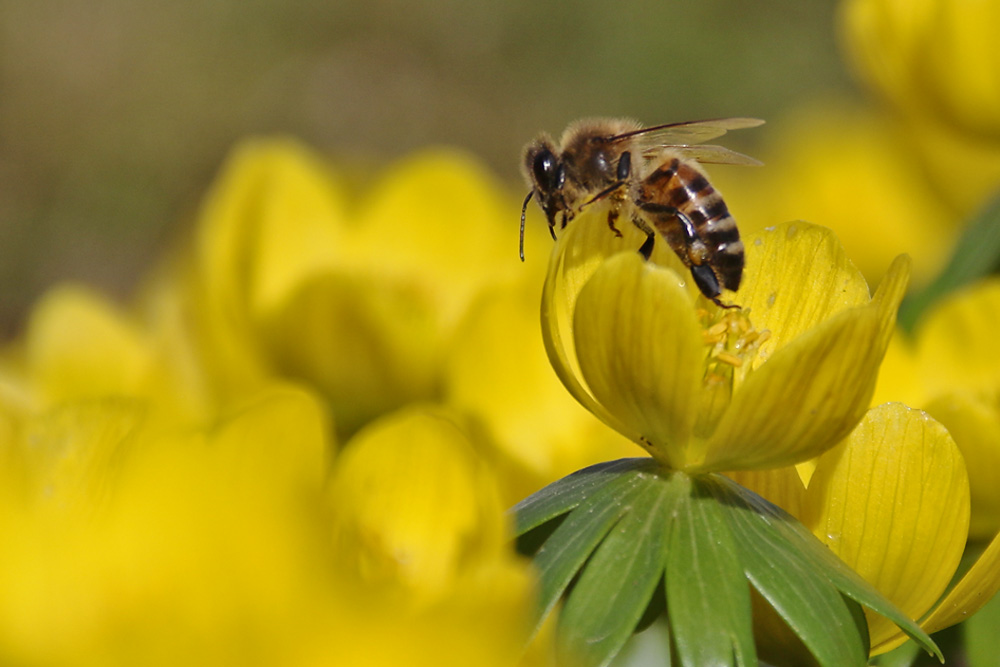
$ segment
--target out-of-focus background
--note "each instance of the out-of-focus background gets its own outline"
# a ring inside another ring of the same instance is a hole
[[[520,147],[541,129],[557,135],[569,120],[588,115],[627,115],[648,123],[739,115],[766,118],[773,127],[790,107],[807,99],[857,95],[835,46],[835,2],[705,0],[551,3],[528,0],[351,0],[333,3],[214,0],[138,3],[121,0],[7,0],[0,15],[0,337],[8,338],[22,322],[28,307],[49,284],[79,279],[123,297],[166,245],[185,230],[211,177],[233,142],[250,134],[291,133],[340,161],[366,170],[423,145],[454,144],[481,156],[516,193],[521,190],[518,162]],[[726,144],[752,152],[755,137],[746,132]],[[511,210],[512,236],[519,212]]]

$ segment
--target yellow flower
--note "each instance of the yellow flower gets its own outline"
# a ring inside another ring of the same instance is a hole
[[[153,332],[168,331],[172,359],[184,360],[193,384],[204,387],[209,398],[221,406],[273,378],[306,383],[327,398],[339,433],[347,437],[376,416],[415,401],[445,401],[473,420],[482,451],[490,451],[503,473],[504,496],[509,504],[573,469],[623,454],[622,443],[564,394],[545,359],[537,333],[537,289],[545,264],[536,260],[522,265],[516,251],[516,202],[506,197],[479,165],[462,155],[441,151],[421,153],[388,168],[373,186],[355,193],[317,156],[291,141],[248,141],[235,152],[206,201],[199,222],[195,257],[168,267],[144,294],[144,312]],[[541,228],[530,230],[529,249],[548,247],[548,235]]]
[[[930,118],[995,141],[1000,139],[1000,51],[995,41],[1000,24],[1000,6],[992,2],[967,2],[959,0],[920,0],[904,3],[881,0],[846,0],[842,6],[842,25],[848,53],[859,72],[871,86],[904,112]]]
[[[439,151],[414,156],[390,168],[364,196],[357,196],[316,156],[289,140],[248,142],[237,150],[205,203],[199,222],[191,300],[196,304],[203,361],[219,393],[230,394],[277,376],[309,382],[330,399],[341,432],[349,434],[372,417],[408,402],[435,398],[439,389],[440,369],[451,335],[472,299],[485,287],[511,279],[521,268],[510,242],[510,210],[498,189],[475,163],[461,155]]]
[[[348,596],[363,620],[349,623],[342,649],[346,664],[411,664],[423,658],[438,665],[514,665],[528,637],[528,618],[534,603],[534,585],[527,562],[516,558],[509,542],[509,532],[494,475],[451,416],[439,409],[411,407],[373,422],[354,437],[334,468],[327,495],[333,514],[333,546]],[[391,628],[391,639],[383,635]]]
[[[907,261],[894,262],[874,299],[830,231],[804,223],[785,224],[746,241],[746,270],[741,291],[728,297],[743,309],[722,311],[699,297],[680,264],[662,241],[654,251],[653,261],[645,264],[636,252],[644,237],[630,228],[620,240],[610,233],[600,210],[577,217],[560,238],[550,265],[543,298],[543,333],[553,366],[574,397],[608,424],[671,468],[693,472],[780,467],[810,458],[833,446],[854,428],[867,407],[908,276]]]
[[[989,539],[1000,531],[1000,414],[1000,365],[995,350],[995,334],[1000,323],[1000,279],[990,278],[952,294],[935,305],[918,324],[914,342],[910,342],[900,333],[893,345],[892,363],[881,374],[877,391],[881,400],[901,399],[926,410],[946,426],[960,448],[968,464],[972,496],[972,517],[970,536],[976,539]]]
[[[330,472],[330,425],[321,401],[300,389],[272,385],[206,430],[181,429],[150,419],[149,404],[141,399],[107,398],[67,402],[30,418],[14,434],[5,433],[0,482],[0,529],[6,537],[0,549],[0,662],[6,664],[63,665],[319,665],[513,665],[527,638],[526,619],[534,602],[531,570],[512,551],[494,476],[459,428],[439,410],[412,409],[365,428]]]
[[[963,599],[978,587],[988,600],[997,584],[981,572],[989,566],[985,560],[979,574],[970,573],[940,604],[935,605],[953,577],[966,544],[969,521],[969,482],[962,456],[945,428],[925,413],[895,402],[873,407],[847,439],[818,458],[813,475],[803,478],[793,468],[733,474],[733,478],[791,512],[834,552],[911,618],[922,618],[934,607],[934,622],[926,621],[921,626],[930,633],[958,622],[977,608]],[[883,616],[867,613],[873,656],[903,643],[905,636]]]
[[[217,414],[218,406],[211,405],[200,377],[171,346],[172,337],[164,336],[165,330],[144,325],[141,317],[127,312],[96,291],[67,284],[50,290],[33,310],[23,340],[5,349],[0,367],[0,410],[13,419],[26,419],[64,403],[88,399],[122,398],[147,400],[158,415],[178,424],[205,423],[209,415]]]
[[[301,643],[317,630],[310,619],[317,609],[330,608],[322,556],[315,551],[321,514],[301,509],[310,497],[317,507],[330,446],[324,414],[314,398],[298,390],[277,387],[261,394],[207,433],[180,433],[149,423],[146,403],[133,399],[102,399],[67,403],[29,420],[19,438],[5,443],[6,460],[0,474],[0,525],[6,538],[0,552],[0,579],[6,593],[0,602],[0,660],[6,664],[71,665],[112,664],[295,664]]]
[[[444,380],[444,396],[449,405],[464,412],[477,427],[477,432],[499,456],[495,457],[497,468],[503,471],[505,505],[509,506],[549,483],[588,465],[631,455],[635,450],[629,441],[607,428],[568,395],[553,371],[538,333],[538,283],[525,280],[515,287],[489,290],[474,302],[458,330],[446,361]],[[535,278],[535,271],[527,271],[530,277]]]
[[[970,186],[970,181],[981,178],[980,170],[953,165],[948,178],[928,179],[929,164],[921,162],[918,140],[893,118],[868,108],[832,100],[809,103],[769,126],[763,147],[755,154],[767,164],[764,169],[718,169],[714,177],[744,233],[751,233],[786,220],[802,219],[831,228],[843,244],[848,255],[872,285],[879,282],[892,259],[903,252],[913,258],[913,284],[918,286],[930,282],[947,260],[961,219],[977,210],[983,200],[985,185]],[[941,149],[928,156],[933,169],[955,151]],[[947,180],[949,187],[939,185]]]

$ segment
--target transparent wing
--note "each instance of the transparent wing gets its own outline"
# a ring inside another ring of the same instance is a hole
[[[692,121],[673,123],[644,128],[612,137],[611,141],[632,139],[645,148],[652,148],[658,146],[681,146],[701,143],[724,135],[727,131],[754,127],[764,124],[763,120],[752,118],[744,118],[736,117],[710,120]]]
[[[682,156],[700,163],[711,164],[720,164],[750,166],[763,166],[762,162],[754,158],[721,146],[713,145],[698,145],[692,146],[680,145],[678,146],[658,146],[647,149],[643,152],[643,156],[650,159],[657,158],[665,150],[669,150]]]

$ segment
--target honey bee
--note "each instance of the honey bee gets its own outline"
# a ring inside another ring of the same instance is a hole
[[[608,226],[618,237],[622,236],[615,223],[623,213],[648,236],[638,251],[648,260],[658,231],[691,273],[701,293],[721,307],[736,308],[719,300],[722,288],[736,292],[740,284],[744,265],[744,249],[737,226],[720,194],[712,186],[698,163],[761,165],[755,159],[720,146],[701,144],[732,130],[759,126],[765,121],[751,118],[729,118],[666,124],[645,128],[632,120],[606,119],[582,120],[568,126],[558,145],[544,133],[524,148],[522,167],[532,189],[523,202],[521,218],[520,255],[523,262],[524,229],[527,204],[534,195],[546,215],[552,239],[585,207],[601,200],[609,200]]]

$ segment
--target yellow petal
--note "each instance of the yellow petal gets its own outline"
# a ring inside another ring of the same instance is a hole
[[[894,262],[870,305],[844,310],[782,347],[742,383],[707,446],[705,467],[743,469],[778,467],[794,464],[817,455],[835,444],[852,430],[867,409],[875,384],[879,365],[893,330],[896,311],[904,293],[908,275],[908,261],[903,256]]]
[[[167,438],[143,443],[143,455],[135,457],[117,492],[116,505],[101,533],[90,536],[81,548],[95,559],[90,577],[99,592],[89,604],[109,612],[99,619],[98,652],[124,656],[115,662],[130,664],[149,662],[151,654],[161,664],[177,664],[194,656],[217,664],[283,661],[315,632],[312,619],[325,608],[330,567],[327,550],[317,547],[325,541],[317,504],[321,497],[315,465],[328,444],[321,440],[318,417],[304,397],[278,391],[223,423],[212,437]],[[171,618],[169,639],[164,638],[162,618]]]
[[[484,286],[521,274],[524,268],[518,259],[514,231],[516,213],[512,201],[503,196],[503,190],[478,161],[462,153],[437,149],[418,153],[391,166],[367,195],[341,254],[345,269],[386,280],[403,282],[425,294],[440,314],[446,327],[454,325],[476,293]]]
[[[957,447],[944,427],[926,414],[895,402],[873,408],[843,444],[822,456],[806,493],[804,523],[847,563],[913,619],[923,616],[940,596],[956,570],[966,542],[969,513],[969,488],[965,466]],[[879,645],[899,633],[897,628],[881,616],[868,615],[872,645],[880,652]]]
[[[69,507],[85,516],[108,502],[117,479],[128,462],[146,420],[147,406],[137,399],[109,398],[68,403],[38,415],[27,422],[16,446],[15,462],[25,474],[27,497],[34,501],[59,507]]]
[[[512,492],[511,504],[555,480],[590,464],[637,454],[634,444],[609,429],[573,400],[559,381],[547,359],[538,331],[538,285],[526,279],[515,288],[497,288],[483,294],[471,307],[449,347],[445,373],[445,395],[449,404],[471,413],[483,427],[504,458],[514,462],[514,471],[504,477],[504,486]]]
[[[724,473],[728,477],[774,504],[780,507],[793,516],[801,520],[803,500],[806,488],[795,466],[784,467],[765,470],[744,470]]]
[[[197,344],[214,390],[226,400],[259,389],[273,371],[267,354],[256,334],[259,320],[271,317],[304,282],[334,267],[345,221],[342,196],[323,164],[313,155],[296,142],[277,140],[246,141],[233,153],[206,198],[199,215],[193,267],[183,267],[177,279],[183,282],[190,311],[187,316],[197,330]]]
[[[191,275],[180,272],[177,266],[165,266],[163,270],[155,272],[145,283],[136,305],[156,351],[157,363],[150,383],[155,387],[156,406],[176,421],[178,426],[190,424],[199,428],[212,423],[217,417],[224,392],[215,392],[216,383],[223,384],[212,354],[202,345],[194,301],[189,290]]]
[[[630,224],[620,224],[622,236],[618,238],[607,226],[607,210],[596,204],[576,217],[560,235],[549,262],[543,290],[541,315],[543,339],[549,359],[558,377],[577,401],[611,427],[623,434],[635,433],[600,404],[582,380],[574,339],[574,313],[579,292],[595,272],[607,258],[624,251],[637,251],[646,237]],[[657,265],[671,268],[685,276],[686,270],[662,240],[655,245],[651,260]],[[691,287],[688,293],[693,295],[696,288]],[[638,438],[638,433],[627,437]]]
[[[450,593],[457,580],[483,563],[496,559],[505,547],[506,526],[495,482],[484,462],[477,456],[465,434],[442,413],[414,407],[371,423],[349,442],[336,465],[329,486],[329,501],[334,513],[333,535],[338,557],[366,583],[408,591],[416,601],[433,600]]]
[[[953,213],[944,212],[946,217],[936,223],[938,227],[950,232],[941,250],[951,250],[961,228],[959,224],[981,211],[995,194],[997,185],[1000,181],[1000,146],[994,141],[985,141],[958,128],[940,124],[931,119],[913,118],[903,130],[921,158],[919,165],[925,172],[925,183],[941,182],[956,173],[961,173],[963,178],[954,180],[952,188],[931,188],[935,197],[949,205]],[[917,222],[922,218],[932,219],[935,213],[925,212],[911,220],[921,228],[927,224]],[[922,272],[932,271],[934,276],[943,266],[943,262],[923,268]],[[922,259],[914,254],[915,263]]]
[[[878,359],[870,344],[879,334],[877,312],[866,307],[841,314],[781,349],[742,384],[708,443],[705,466],[739,469],[766,468],[788,466],[820,454],[848,434],[867,409],[877,370]]]
[[[326,396],[335,412],[336,425],[342,433],[351,433],[373,417],[414,400],[427,400],[433,396],[442,354],[441,343],[442,333],[435,310],[422,295],[405,286],[365,280],[345,274],[332,274],[307,281],[261,324],[260,334],[267,347],[273,369],[284,376],[307,381]]]
[[[983,192],[987,177],[955,157],[955,147],[937,144],[927,149],[928,160],[923,164],[914,159],[913,150],[924,138],[925,132],[901,125],[898,117],[882,110],[848,103],[841,97],[807,101],[791,111],[787,118],[764,129],[764,145],[754,153],[767,167],[757,170],[719,170],[718,180],[745,236],[785,220],[803,219],[830,228],[841,241],[848,257],[872,285],[880,281],[893,257],[905,252],[914,258],[914,284],[926,284],[944,267],[961,221],[958,211],[978,209],[981,200],[971,201],[970,181],[984,181],[977,191]],[[943,200],[944,195],[963,202],[949,207]],[[938,178],[927,180],[928,169],[938,169]],[[931,184],[951,181],[949,188],[935,187]],[[949,178],[959,172],[964,178]],[[950,169],[942,168],[942,160]]]
[[[1000,114],[1000,60],[995,47],[995,29],[1000,21],[1000,10],[992,2],[941,2],[937,0],[920,0],[903,4],[886,0],[855,0],[844,4],[843,19],[849,51],[859,72],[882,94],[906,114],[931,117],[940,123],[949,124],[971,135],[996,139],[1000,134],[1000,123],[996,120]]]
[[[734,301],[748,311],[756,330],[770,330],[770,338],[762,344],[752,366],[759,367],[774,351],[837,313],[849,308],[867,304],[870,299],[867,283],[848,258],[836,236],[829,229],[803,222],[791,222],[766,230],[747,242],[745,279]]]
[[[27,334],[27,360],[29,373],[44,400],[50,403],[89,397],[140,395],[146,393],[148,378],[153,369],[154,358],[149,341],[140,328],[101,296],[87,289],[67,286],[50,291],[34,310]]]
[[[940,602],[934,610],[920,625],[930,634],[959,623],[989,602],[1000,589],[1000,535],[996,535],[991,541],[986,549],[968,571]],[[905,637],[899,637],[885,646],[888,650],[904,642]]]
[[[225,475],[259,485],[261,479],[278,480],[282,483],[293,483],[312,490],[318,490],[326,474],[326,463],[332,454],[329,421],[323,405],[316,397],[302,389],[290,385],[272,387],[235,409],[212,436],[211,444],[226,463]]]
[[[899,402],[912,406],[923,407],[926,403],[926,397],[922,389],[922,383],[914,343],[898,328],[893,335],[886,350],[886,354],[881,365],[872,404],[877,405],[887,402]]]
[[[919,362],[928,395],[932,396],[958,388],[965,390],[994,392],[1000,384],[1000,357],[997,353],[996,334],[1000,327],[1000,279],[992,278],[977,283],[945,298],[934,307],[920,327],[918,341]]]
[[[202,275],[210,301],[223,300],[219,307],[241,305],[249,315],[267,312],[305,279],[333,267],[345,224],[343,196],[323,163],[307,149],[296,142],[284,140],[259,140],[243,143],[231,156],[203,206],[199,223],[199,249]]]
[[[284,663],[309,636],[320,599],[326,594],[329,565],[319,513],[303,501],[320,498],[314,483],[312,493],[283,462],[289,457],[279,446],[301,453],[297,440],[310,430],[298,422],[308,418],[308,410],[289,409],[294,401],[287,393],[273,404],[262,402],[263,420],[250,405],[240,416],[222,425],[212,443],[198,434],[179,437],[145,428],[143,415],[112,401],[89,401],[65,406],[38,419],[31,429],[28,464],[39,483],[37,498],[25,508],[0,505],[0,527],[9,540],[0,552],[0,577],[5,593],[0,603],[5,655],[32,664],[225,664]],[[58,589],[59,611],[53,614],[52,593]]]
[[[926,410],[946,427],[959,447],[966,462],[971,490],[972,516],[969,532],[971,539],[987,540],[1000,531],[1000,413],[996,406],[968,393],[956,392],[938,398],[927,404]]]
[[[691,299],[675,272],[643,261],[636,252],[624,252],[609,259],[597,270],[579,293],[574,320],[575,344],[583,377],[596,398],[610,413],[644,439],[643,443],[652,454],[674,468],[683,468],[697,456],[689,447],[700,398],[700,387],[705,349]]]

